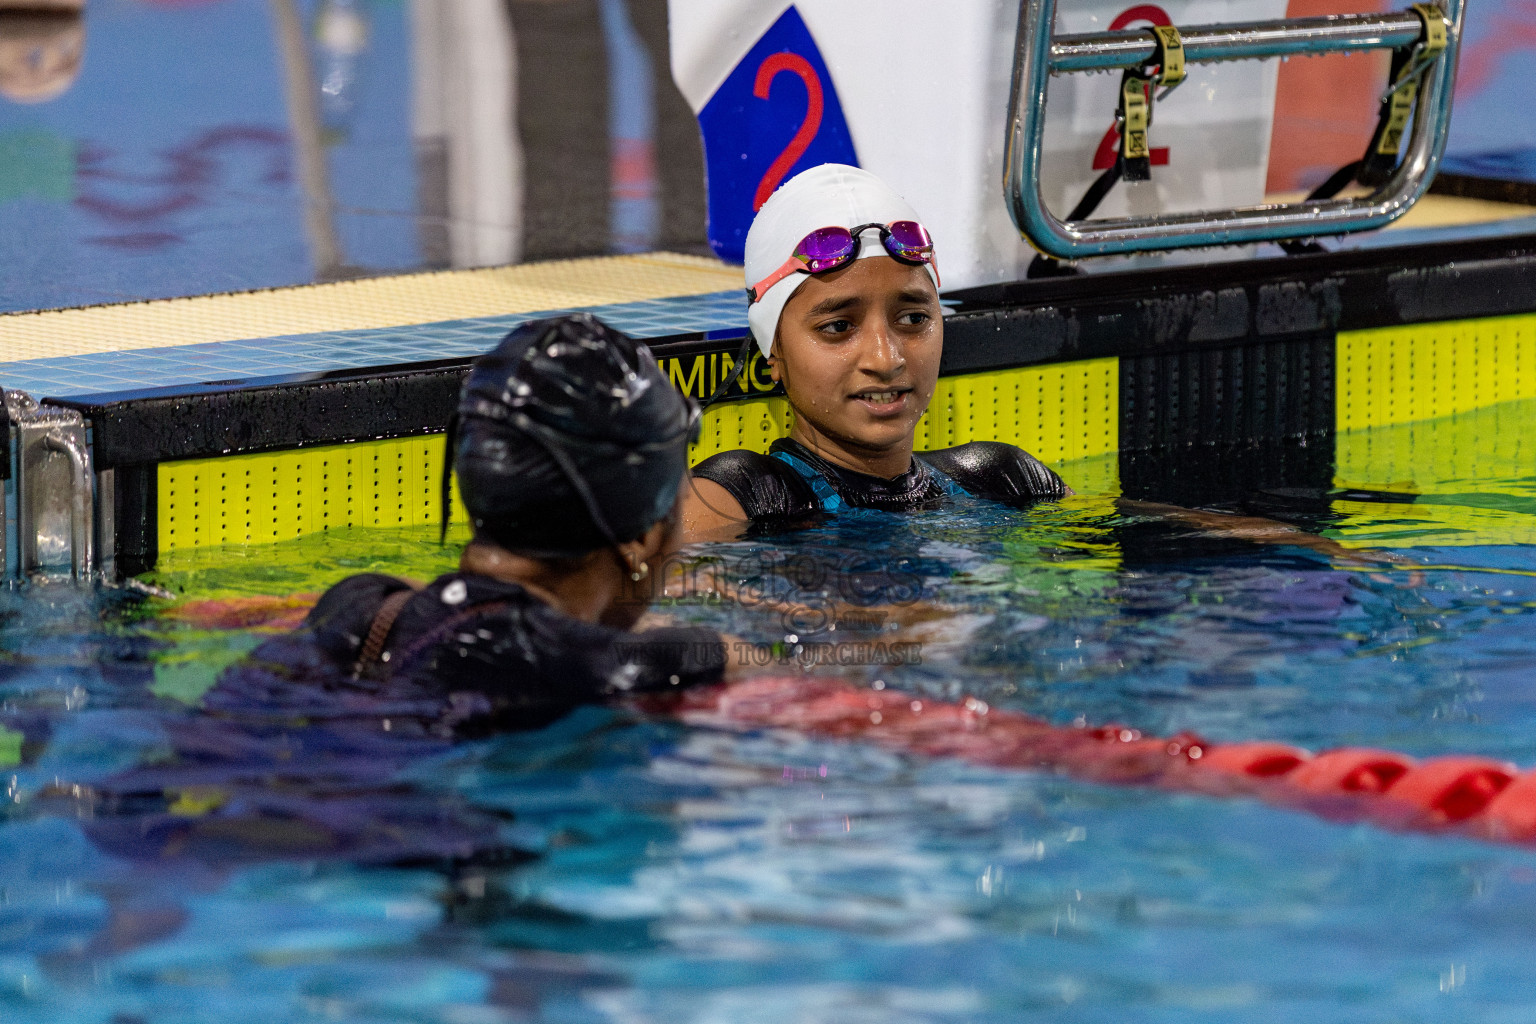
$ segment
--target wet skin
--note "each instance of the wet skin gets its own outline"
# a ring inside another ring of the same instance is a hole
[[[926,270],[884,256],[859,260],[831,274],[810,277],[790,299],[782,314],[770,366],[773,379],[782,383],[796,414],[790,436],[835,464],[858,472],[890,478],[910,469],[915,426],[927,408],[936,386],[943,343],[942,313],[934,286]]]
[[[783,309],[769,365],[772,378],[783,385],[795,415],[790,436],[832,463],[857,472],[888,478],[904,474],[911,466],[915,426],[927,408],[936,387],[943,344],[942,312],[932,279],[924,268],[882,256],[862,259],[829,274],[808,276]],[[689,541],[732,536],[747,523],[740,505],[721,485],[695,478],[687,490],[683,511],[684,532]]]

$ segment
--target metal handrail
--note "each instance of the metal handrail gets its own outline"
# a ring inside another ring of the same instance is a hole
[[[1411,135],[1403,156],[1388,180],[1368,197],[1251,206],[1210,211],[1063,222],[1046,209],[1040,189],[1047,88],[1051,74],[1142,66],[1154,58],[1154,43],[1149,33],[1133,31],[1052,37],[1057,0],[1022,0],[1020,12],[1005,152],[1004,189],[1015,224],[1034,246],[1058,259],[1304,238],[1380,228],[1403,214],[1423,195],[1440,164],[1446,143],[1464,0],[1439,0],[1447,25],[1446,49],[1420,79]],[[1416,14],[1406,12],[1388,15],[1350,15],[1271,22],[1181,28],[1187,63],[1411,46],[1423,28]]]
[[[1341,15],[1278,21],[1208,25],[1179,29],[1187,63],[1297,56],[1348,50],[1391,49],[1413,44],[1423,31],[1418,16],[1408,11],[1384,15]],[[1143,66],[1154,58],[1155,46],[1148,32],[1131,30],[1060,36],[1051,40],[1050,65],[1052,74],[1109,70]]]

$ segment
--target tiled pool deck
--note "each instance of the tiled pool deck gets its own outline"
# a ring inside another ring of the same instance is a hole
[[[318,372],[477,355],[489,350],[512,328],[529,320],[584,309],[634,337],[646,339],[693,332],[746,330],[745,302],[739,289],[704,294],[454,320],[398,327],[325,332],[0,362],[0,387],[25,391],[37,397],[61,397],[295,373]]]

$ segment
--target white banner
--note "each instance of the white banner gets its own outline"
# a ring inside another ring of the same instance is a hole
[[[670,0],[673,76],[700,119],[708,163],[712,244],[723,258],[737,260],[755,200],[803,168],[831,160],[855,162],[883,177],[917,209],[937,241],[946,290],[1021,278],[1034,253],[1014,228],[1002,195],[1002,159],[1018,6],[1011,0]],[[1098,217],[1249,204],[1263,200],[1276,81],[1274,61],[1190,66],[1188,79],[1154,112],[1152,182],[1118,185],[1097,211]],[[1043,194],[1053,212],[1064,217],[1100,173],[1114,152],[1113,119],[1119,75],[1054,78],[1049,98]],[[1181,25],[1283,17],[1286,0],[1167,0],[1158,4],[1072,0],[1059,11],[1057,34],[1170,23]]]

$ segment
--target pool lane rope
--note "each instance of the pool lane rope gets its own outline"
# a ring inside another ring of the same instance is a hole
[[[1363,821],[1398,830],[1451,831],[1494,842],[1536,843],[1536,771],[1521,774],[1514,765],[1483,757],[1449,756],[1420,760],[1387,750],[1349,747],[1315,753],[1279,742],[1214,743],[1188,732],[1160,739],[1124,725],[1061,727],[1021,713],[993,708],[973,697],[957,703],[930,700],[890,689],[864,689],[830,678],[774,676],[697,690],[671,697],[659,707],[693,725],[732,729],[783,728],[806,734],[868,742],[905,753],[954,758],[987,766],[1056,772],[1095,783],[1142,786],[1219,796],[1256,798],[1340,821]]]

